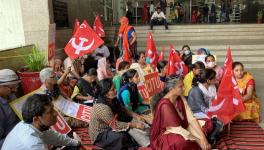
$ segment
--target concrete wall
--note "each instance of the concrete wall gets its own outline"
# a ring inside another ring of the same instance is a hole
[[[48,0],[20,0],[21,6],[22,18],[24,31],[25,37],[25,44],[28,45],[34,44],[38,46],[41,50],[45,50],[46,51],[48,47],[48,32],[50,21],[49,17]]]

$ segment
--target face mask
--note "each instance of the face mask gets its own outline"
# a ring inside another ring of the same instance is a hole
[[[209,62],[205,64],[207,65],[206,66],[209,68],[213,68],[215,66],[215,62]]]
[[[185,55],[189,55],[191,51],[189,50],[185,50],[184,53]]]

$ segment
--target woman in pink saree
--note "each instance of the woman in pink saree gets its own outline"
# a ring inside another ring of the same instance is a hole
[[[208,142],[205,134],[211,132],[212,126],[205,124],[202,130],[198,122],[194,117],[184,97],[182,96],[184,88],[182,79],[177,77],[173,77],[168,79],[165,84],[164,90],[158,94],[153,97],[152,104],[154,112],[154,117],[153,121],[156,124],[152,124],[151,131],[151,149],[154,150],[198,150],[200,149],[205,150],[209,150],[211,147]]]

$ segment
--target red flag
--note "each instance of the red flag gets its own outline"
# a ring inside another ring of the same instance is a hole
[[[225,124],[227,124],[234,118],[239,114],[245,110],[245,107],[242,98],[241,94],[240,94],[238,86],[233,74],[232,65],[232,59],[230,47],[227,52],[226,63],[227,61],[226,66],[223,77],[220,84],[217,94],[217,95],[213,101],[212,100],[212,105],[209,109],[208,115],[212,117],[214,115]]]
[[[86,54],[91,53],[97,48],[105,42],[92,30],[92,29],[85,20],[80,26],[79,28],[70,40],[64,49],[66,53],[71,59],[75,59]]]
[[[129,45],[128,40],[123,40],[123,60],[128,62],[132,62],[129,52]]]
[[[153,37],[151,32],[149,32],[147,41],[146,54],[146,58],[147,56],[150,60],[150,65],[155,68],[156,68],[157,64],[159,60],[159,55],[154,42]]]
[[[171,44],[170,52],[168,60],[169,66],[168,65],[168,70],[167,74],[170,75],[179,75],[183,77],[188,73],[188,68],[181,59],[179,55],[176,52],[172,45]]]
[[[94,22],[93,29],[100,37],[105,37],[105,34],[102,22],[101,21],[99,15],[97,15]]]
[[[225,69],[226,68],[228,64],[233,62],[232,59],[231,50],[229,46],[228,48],[226,58],[224,65],[224,71]]]
[[[80,26],[79,20],[76,18],[75,21],[73,33],[73,36],[75,34],[77,30]]]
[[[159,59],[160,61],[164,60],[164,47],[162,47],[162,51],[161,51]]]

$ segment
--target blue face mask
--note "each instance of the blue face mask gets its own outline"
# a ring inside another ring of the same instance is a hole
[[[149,64],[150,64],[150,58],[148,57],[146,57],[146,63]]]
[[[185,50],[184,53],[186,55],[188,55],[192,52],[189,50]]]

